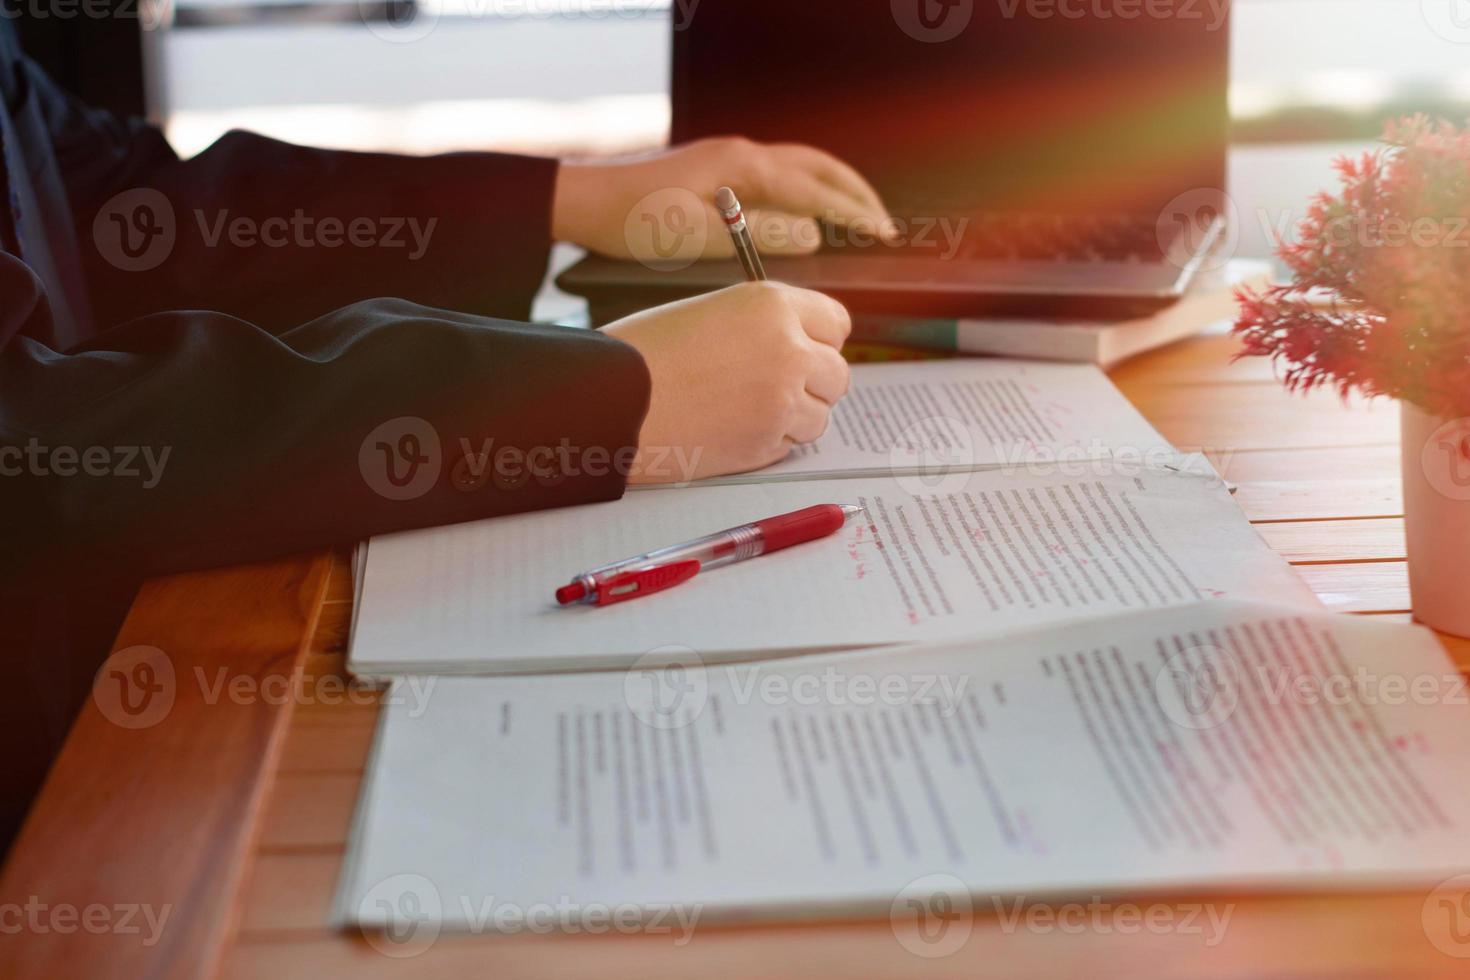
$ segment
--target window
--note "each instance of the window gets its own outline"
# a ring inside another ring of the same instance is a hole
[[[171,23],[150,35],[156,111],[181,153],[196,153],[230,128],[248,128],[298,143],[421,153],[468,148],[498,148],[557,155],[637,150],[661,144],[667,136],[669,37],[673,21],[698,0],[254,0],[178,0]],[[1460,119],[1470,116],[1470,0],[1234,0],[1231,99],[1235,128],[1231,191],[1242,211],[1240,251],[1265,255],[1276,231],[1293,225],[1307,196],[1333,182],[1329,164],[1335,155],[1369,145],[1386,116],[1423,109]],[[1196,0],[1206,12],[1221,0]]]

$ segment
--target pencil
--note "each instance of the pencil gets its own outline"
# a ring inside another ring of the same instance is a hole
[[[720,187],[716,195],[716,204],[725,222],[733,241],[736,253],[749,281],[765,281],[767,277],[761,259],[750,234],[749,228],[740,203],[730,187]]]

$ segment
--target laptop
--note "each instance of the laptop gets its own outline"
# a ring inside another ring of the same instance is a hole
[[[900,241],[892,246],[824,224],[819,254],[803,258],[766,258],[769,277],[831,293],[855,311],[932,316],[1063,315],[1099,318],[1142,316],[1177,301],[1229,234],[1225,194],[1229,23],[1218,5],[1042,4],[1027,0],[702,0],[674,25],[672,72],[672,138],[675,143],[737,133],[763,142],[801,142],[824,148],[855,166],[874,184],[899,223]],[[591,257],[561,276],[560,284],[610,313],[718,288],[742,279],[735,262],[697,263],[672,271]]]

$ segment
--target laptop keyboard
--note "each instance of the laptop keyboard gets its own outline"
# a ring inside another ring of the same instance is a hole
[[[928,217],[895,213],[902,234],[899,242],[876,245],[868,238],[850,242],[840,228],[828,230],[827,250],[832,253],[995,261],[1161,262],[1165,255],[1157,218],[1127,215],[1091,216],[1003,213],[984,213],[967,218],[959,216],[936,218],[932,209]]]

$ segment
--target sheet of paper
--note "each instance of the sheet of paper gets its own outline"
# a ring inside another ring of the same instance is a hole
[[[706,482],[745,483],[864,472],[1005,466],[1038,461],[1061,462],[1112,455],[1138,460],[1165,459],[1175,452],[1096,366],[996,359],[961,360],[854,365],[850,392],[833,410],[828,430],[818,442],[797,448],[787,460],[759,472]]]
[[[1244,597],[1317,605],[1311,591],[1255,533],[1214,474],[1145,469],[1113,460],[1053,468],[953,473],[932,479],[914,476],[678,489],[626,497],[619,502],[374,538],[364,579],[349,666],[356,672],[376,676],[418,672],[498,673],[622,667],[670,649],[690,649],[712,662],[999,632],[1061,619],[1190,602],[1200,598]],[[584,569],[724,528],[819,503],[864,505],[867,517],[826,539],[710,572],[666,593],[609,607],[556,607],[552,591]]]
[[[679,909],[686,919],[886,912],[902,899],[945,894],[956,908],[971,894],[1103,894],[1125,889],[1352,885],[1439,879],[1470,869],[1470,715],[1463,678],[1427,630],[1317,612],[1236,602],[1204,602],[981,640],[705,668],[512,678],[413,678],[395,683],[370,769],[336,905],[341,920],[391,928],[403,908],[449,927],[511,931],[527,917]]]

